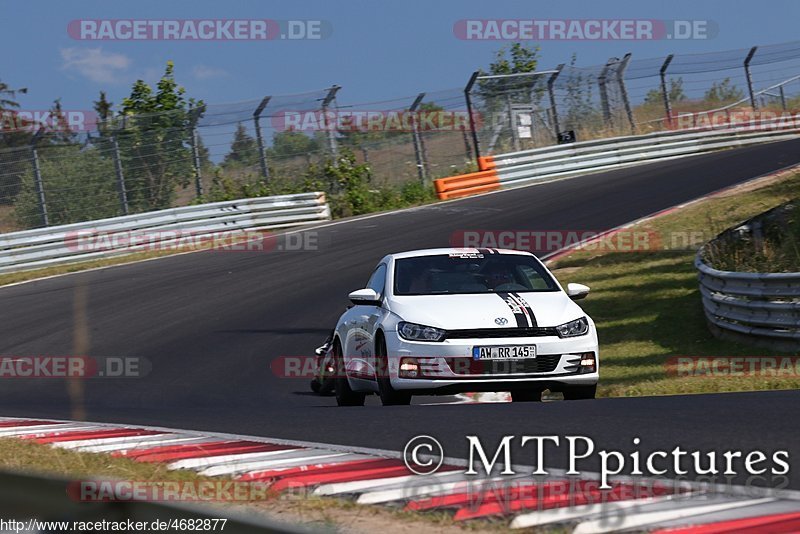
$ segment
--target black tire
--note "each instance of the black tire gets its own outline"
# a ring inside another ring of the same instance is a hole
[[[336,371],[335,382],[335,393],[338,406],[363,406],[365,402],[366,393],[356,392],[352,390],[347,380],[345,373],[345,368],[340,343],[336,340],[333,348],[334,352],[334,358]]]
[[[540,402],[542,397],[543,390],[536,388],[528,388],[530,389],[512,390],[511,392],[512,402]]]
[[[379,389],[379,395],[383,406],[398,405],[409,405],[413,394],[408,392],[395,390],[392,386],[389,376],[389,363],[385,341],[381,335],[376,340],[375,350],[376,362],[381,368],[377,369],[377,381]]]
[[[565,400],[584,400],[595,399],[596,395],[597,383],[590,386],[575,386],[564,389],[563,394]]]
[[[323,379],[318,392],[320,396],[332,396],[335,391],[335,379],[331,377],[325,377]]]
[[[315,378],[310,381],[310,387],[313,393],[319,394],[321,388],[321,384],[319,380],[320,379]]]

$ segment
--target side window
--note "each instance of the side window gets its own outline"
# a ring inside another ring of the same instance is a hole
[[[379,300],[384,296],[384,292],[386,277],[386,264],[380,264],[375,270],[371,276],[367,285],[367,288],[373,289],[378,295]]]

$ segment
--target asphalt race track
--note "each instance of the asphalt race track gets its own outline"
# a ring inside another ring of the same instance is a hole
[[[448,245],[451,234],[463,229],[592,230],[607,229],[750,178],[800,162],[800,139],[619,170],[320,227],[318,251],[230,252],[201,252],[61,277],[0,289],[0,356],[88,354],[97,357],[137,356],[151,362],[151,372],[143,378],[99,378],[68,383],[62,379],[7,379],[0,384],[0,416],[67,418],[82,416],[88,420],[165,426],[400,450],[413,435],[430,434],[441,440],[449,457],[467,454],[466,434],[476,434],[493,444],[503,435],[585,435],[594,439],[598,448],[633,449],[632,438],[641,437],[641,450],[681,448],[695,450],[790,450],[792,460],[800,462],[800,426],[796,425],[800,391],[616,399],[528,404],[448,404],[383,408],[373,396],[364,408],[336,408],[334,399],[311,396],[306,380],[275,377],[269,362],[279,356],[311,355],[347,303],[346,293],[363,285],[376,262],[387,252]],[[800,470],[791,470],[790,486],[800,488]],[[547,461],[553,467],[563,466],[563,458],[554,456]],[[414,404],[437,402],[433,397],[418,397]],[[519,455],[514,461],[533,464],[531,456]]]

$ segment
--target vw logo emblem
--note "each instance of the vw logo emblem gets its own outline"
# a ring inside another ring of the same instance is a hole
[[[502,326],[508,323],[508,321],[507,319],[502,317],[497,317],[494,322],[498,325]]]

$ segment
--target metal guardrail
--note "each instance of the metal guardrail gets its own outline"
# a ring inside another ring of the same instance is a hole
[[[762,273],[723,271],[711,267],[704,261],[708,248],[718,240],[727,237],[734,229],[724,232],[700,249],[695,258],[694,265],[698,272],[699,286],[704,312],[710,324],[719,329],[721,333],[734,333],[761,344],[770,344],[785,347],[800,347],[800,273]],[[775,210],[771,210],[752,219],[758,219]]]
[[[502,186],[514,186],[535,180],[550,179],[578,173],[592,172],[651,162],[662,159],[681,157],[716,150],[772,141],[791,139],[800,134],[800,127],[793,124],[784,124],[777,121],[761,121],[717,129],[699,129],[688,132],[684,131],[666,132],[585,142],[494,156],[492,162]]]
[[[0,235],[0,273],[26,270],[135,252],[157,245],[163,247],[179,242],[187,233],[194,238],[210,237],[222,233],[267,229],[277,229],[312,224],[331,219],[331,214],[323,192],[312,192],[300,194],[252,198],[162,210],[132,215],[10,233]],[[110,239],[99,251],[79,245],[81,241],[109,234],[122,234],[126,232],[146,234],[146,242],[122,239]]]
[[[527,184],[532,181],[547,180],[607,170],[704,153],[717,150],[773,141],[793,139],[800,135],[800,125],[773,120],[747,122],[716,128],[702,128],[587,141],[480,158],[481,172],[462,176],[468,180],[454,182],[452,177],[436,180],[437,192],[440,198],[450,198],[483,192],[495,188],[504,188]],[[459,189],[460,182],[465,185]]]

